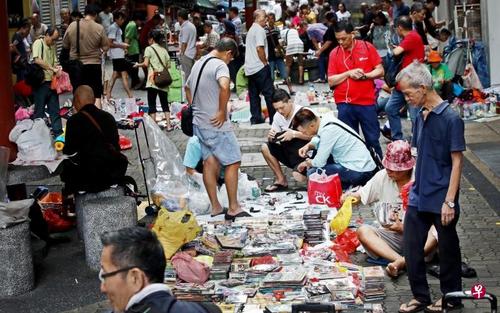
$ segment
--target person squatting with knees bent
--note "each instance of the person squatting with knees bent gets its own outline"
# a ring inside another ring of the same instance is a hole
[[[101,292],[106,295],[114,312],[135,313],[168,313],[181,312],[198,313],[221,312],[213,303],[179,301],[173,296],[171,291],[163,282],[166,262],[163,248],[154,233],[144,227],[129,227],[104,233],[100,236],[103,247],[101,255],[101,268],[98,276],[101,283],[100,288]]]
[[[343,189],[347,189],[350,186],[356,186],[365,184],[376,173],[376,165],[364,143],[356,136],[354,136],[354,131],[347,125],[335,117],[333,112],[326,113],[321,119],[308,109],[302,108],[294,115],[292,126],[299,131],[304,134],[312,137],[311,141],[299,150],[299,156],[306,159],[297,166],[298,173],[303,172],[307,169],[308,176],[315,172],[319,169],[323,169],[327,175],[339,174]],[[308,155],[309,150],[317,150],[315,156],[311,159]]]
[[[170,62],[170,58],[167,50],[163,47],[160,44],[164,38],[163,34],[157,30],[153,30],[148,35],[149,46],[144,50],[144,61],[141,63],[135,63],[134,68],[140,67],[147,68],[148,77],[146,78],[147,100],[148,98],[149,114],[156,123],[156,115],[157,111],[156,106],[156,99],[159,97],[162,110],[165,116],[167,132],[173,129],[170,124],[170,110],[168,100],[168,94],[169,86],[161,87],[156,86],[154,79],[155,72],[160,72],[169,68]]]
[[[227,64],[238,54],[238,48],[236,42],[229,38],[222,38],[211,52],[196,62],[186,82],[185,90],[188,103],[193,107],[193,131],[200,141],[203,160],[203,179],[211,204],[212,216],[225,214],[225,220],[233,220],[238,217],[249,216],[247,212],[242,210],[237,198],[238,182],[238,172],[241,161],[241,155],[240,148],[228,115],[227,105],[230,95],[230,76]],[[217,180],[219,176],[221,166],[225,166],[224,177],[229,203],[229,207],[226,212],[217,198]]]
[[[412,312],[425,307],[426,312],[442,312],[442,297],[432,303],[426,276],[426,269],[424,259],[424,247],[429,229],[434,226],[439,237],[440,283],[442,295],[452,292],[462,290],[461,273],[461,254],[456,227],[460,213],[459,198],[459,189],[463,160],[463,152],[466,148],[464,134],[464,122],[448,103],[442,99],[434,89],[432,76],[425,64],[414,61],[397,75],[396,79],[404,96],[410,104],[420,109],[415,122],[412,146],[416,147],[418,153],[415,171],[415,181],[410,192],[408,208],[405,217],[404,248],[409,280],[413,297],[409,302],[401,305],[400,312]],[[460,299],[448,302],[448,310],[461,308]]]
[[[264,191],[269,192],[282,191],[288,188],[287,179],[282,170],[280,163],[293,170],[293,175],[297,180],[301,181],[306,173],[305,171],[298,173],[297,166],[304,161],[303,157],[299,156],[298,151],[311,140],[312,136],[301,133],[292,127],[292,122],[295,114],[303,107],[294,103],[289,94],[284,89],[275,89],[272,97],[273,105],[276,110],[271,128],[268,134],[268,141],[262,145],[261,151],[265,160],[275,175],[275,180],[272,185],[267,186]]]
[[[399,140],[388,144],[386,153],[382,161],[385,168],[380,171],[361,188],[357,191],[343,194],[341,201],[343,202],[347,196],[352,196],[365,205],[377,203],[381,206],[386,205],[402,205],[401,191],[403,187],[414,179],[414,172],[415,160],[411,155],[411,148],[410,144],[404,141]],[[357,233],[360,242],[366,250],[368,256],[373,259],[377,259],[381,258],[390,261],[386,268],[388,275],[392,277],[397,277],[401,271],[405,268],[406,264],[403,254],[403,236],[404,226],[403,221],[396,218],[394,223],[390,225],[383,225],[377,228],[371,225],[363,224],[358,228]],[[426,257],[436,250],[437,244],[436,231],[433,226],[428,235],[424,250]]]

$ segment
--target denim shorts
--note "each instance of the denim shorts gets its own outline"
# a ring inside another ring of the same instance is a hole
[[[241,162],[241,156],[240,147],[233,131],[216,131],[209,129],[200,129],[197,125],[193,125],[194,135],[198,137],[200,142],[203,161],[207,159],[211,156],[213,156],[218,160],[221,165],[225,166],[240,162]]]

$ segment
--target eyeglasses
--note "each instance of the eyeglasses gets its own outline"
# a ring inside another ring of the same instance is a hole
[[[106,273],[105,274],[102,268],[101,268],[99,272],[98,277],[102,284],[105,280],[105,279],[115,275],[119,273],[128,271],[134,268],[137,268],[137,266],[129,266],[112,272]]]

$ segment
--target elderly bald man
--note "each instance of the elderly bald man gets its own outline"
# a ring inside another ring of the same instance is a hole
[[[103,191],[113,185],[123,183],[128,163],[125,156],[121,155],[120,151],[118,131],[114,117],[110,114],[94,106],[95,100],[93,90],[87,85],[82,85],[75,90],[73,101],[73,106],[76,113],[68,119],[66,128],[65,145],[62,153],[70,157],[65,162],[61,176],[61,180],[65,183],[64,194],[68,195],[79,191],[96,192]]]
[[[246,39],[246,49],[244,69],[245,73],[248,78],[248,88],[250,101],[251,123],[256,124],[264,123],[264,119],[261,110],[261,106],[260,93],[264,96],[269,115],[271,125],[275,111],[272,103],[273,85],[270,66],[268,60],[268,45],[265,28],[267,20],[266,12],[263,10],[256,10],[253,15],[254,21],[247,34]]]

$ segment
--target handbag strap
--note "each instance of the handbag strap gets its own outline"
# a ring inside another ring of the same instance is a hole
[[[154,47],[152,46],[150,46],[155,53],[160,62],[164,69],[165,70],[167,70],[167,68],[160,57],[158,53]],[[153,68],[153,65],[152,66]]]
[[[89,113],[85,111],[79,111],[86,116],[88,118],[95,127],[101,134],[101,135],[105,135],[104,134],[102,130],[102,129],[95,119]]]
[[[80,20],[78,17],[77,22],[77,31],[76,46],[76,50],[79,60],[80,58]]]
[[[203,70],[208,62],[212,59],[216,58],[214,57],[209,57],[202,65],[198,75],[194,91],[192,99],[192,101],[191,106],[194,101],[198,88],[199,83],[202,75]]]
[[[334,122],[328,122],[324,127],[331,125],[335,125],[341,128],[350,134],[354,136],[362,142],[365,146],[367,145],[365,141],[355,132],[345,127],[338,123]]]

